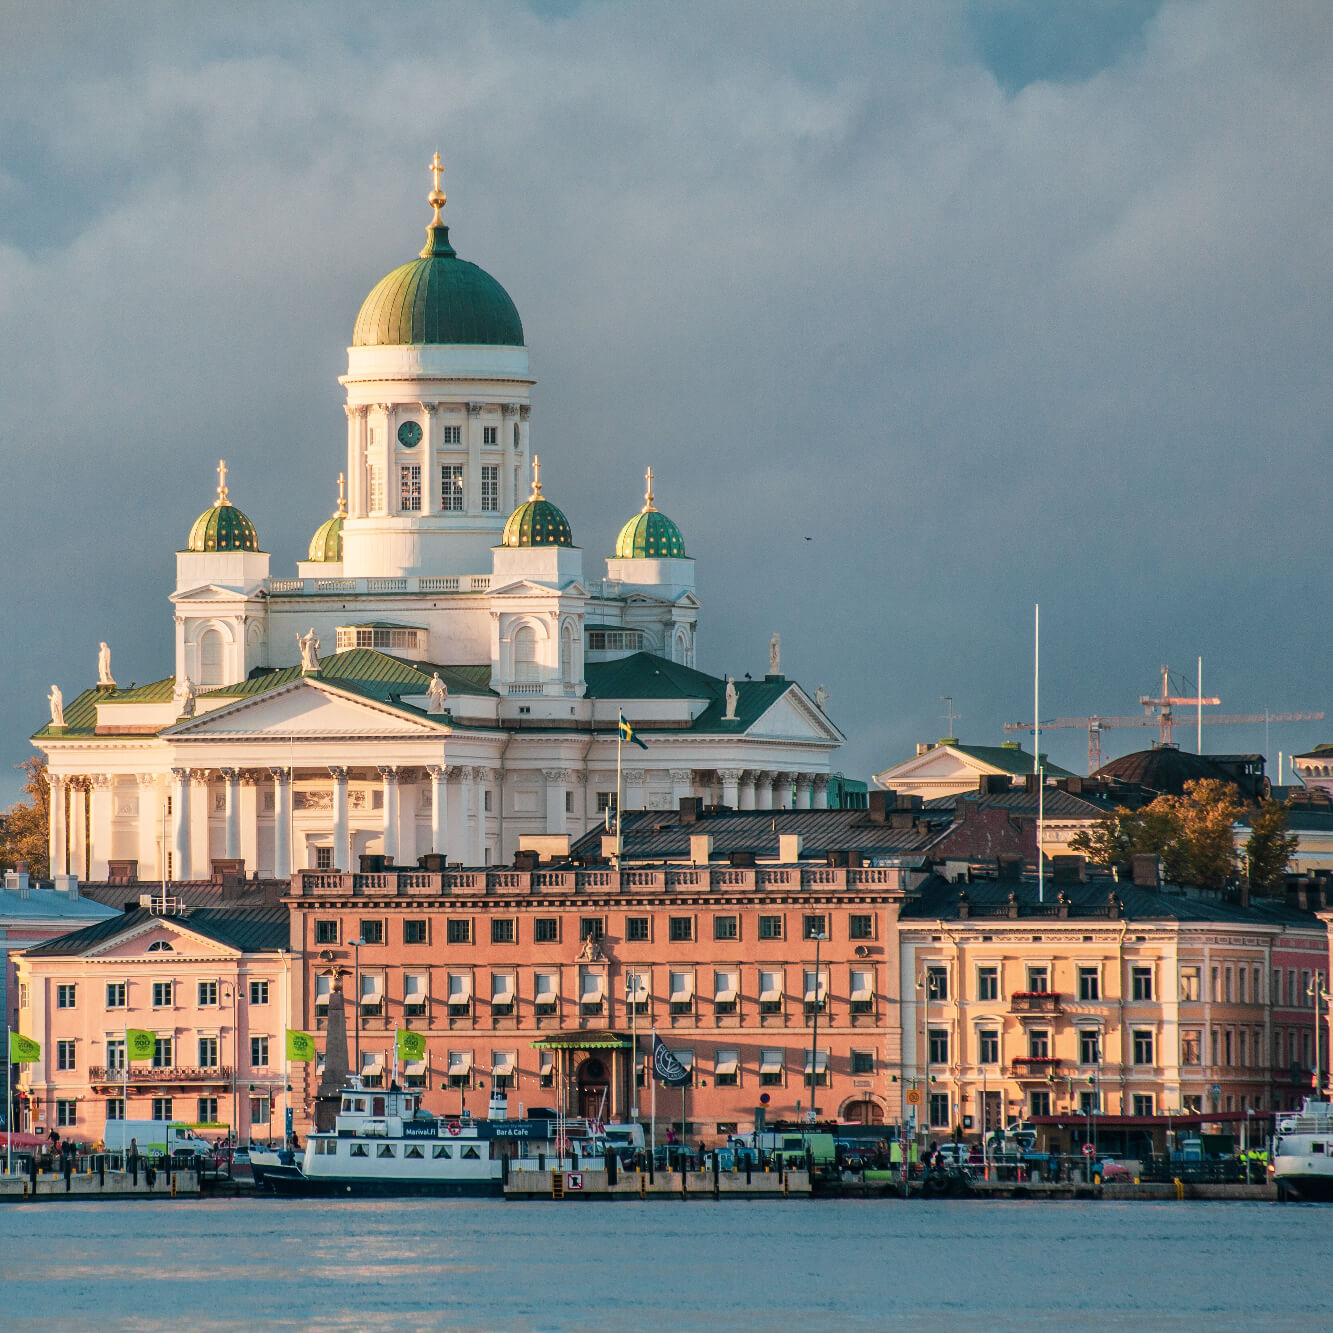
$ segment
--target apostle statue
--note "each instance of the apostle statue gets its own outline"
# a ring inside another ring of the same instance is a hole
[[[98,687],[115,687],[115,681],[111,673],[111,653],[107,643],[103,641],[99,644],[98,663]]]
[[[301,668],[303,673],[318,672],[319,668],[319,655],[320,642],[312,626],[305,635],[297,635],[301,654]]]
[[[50,709],[52,727],[65,727],[65,722],[63,708],[63,696],[58,686],[53,683],[48,696],[48,701]]]
[[[185,676],[178,685],[174,693],[174,698],[179,718],[193,717],[195,713],[195,702],[196,692],[194,684],[189,677]]]
[[[726,703],[726,711],[724,717],[726,721],[736,720],[736,710],[738,698],[734,677],[727,676],[725,695]]]
[[[769,650],[769,675],[781,675],[780,662],[780,637],[779,633],[774,633],[770,639]]]
[[[447,710],[448,692],[447,687],[437,671],[429,682],[427,713],[434,715],[444,714]]]
[[[816,689],[814,696],[814,701],[818,709],[822,712],[826,712],[826,704],[829,698],[829,693],[821,683]]]

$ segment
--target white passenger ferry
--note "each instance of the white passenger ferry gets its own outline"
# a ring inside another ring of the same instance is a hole
[[[1333,1104],[1322,1098],[1310,1097],[1305,1099],[1300,1113],[1277,1113],[1274,1145],[1274,1179],[1280,1199],[1297,1201],[1316,1200],[1333,1200]]]

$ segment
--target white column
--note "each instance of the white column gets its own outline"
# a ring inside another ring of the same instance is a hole
[[[776,774],[771,771],[761,771],[756,774],[756,810],[769,810],[773,808],[773,785]]]
[[[354,868],[351,864],[352,857],[348,805],[348,768],[341,766],[329,766],[329,772],[333,780],[333,862],[335,867],[345,873],[351,873]]]
[[[520,501],[511,495],[515,462],[520,456],[520,451],[514,447],[515,426],[519,423],[520,408],[516,405],[509,404],[502,406],[501,447],[497,456],[500,478],[500,513],[505,514],[512,512]]]
[[[464,442],[467,449],[467,460],[464,497],[464,512],[472,514],[480,510],[480,483],[482,412],[484,404],[480,402],[468,402],[466,432]]]
[[[89,874],[88,878],[93,881],[106,881],[109,871],[108,863],[112,850],[112,825],[113,789],[111,776],[99,774],[91,777],[91,845]]]
[[[68,862],[68,850],[66,812],[66,803],[68,784],[63,776],[47,772],[50,789],[49,855],[50,874],[54,876],[66,873]]]
[[[398,818],[398,769],[391,766],[383,766],[378,769],[382,779],[383,804],[382,821],[383,853],[392,860],[396,860],[398,844],[397,836]]]
[[[78,778],[71,781],[70,792],[69,835],[70,851],[70,872],[80,880],[87,880],[86,817],[86,779]]]
[[[739,809],[743,811],[753,811],[756,807],[755,803],[756,795],[756,779],[759,775],[753,770],[747,770],[742,773],[739,788]]]
[[[678,808],[680,800],[693,795],[693,769],[672,769],[670,773],[672,788],[672,799],[673,807]]]
[[[207,879],[211,872],[210,824],[212,813],[210,806],[209,770],[192,770],[191,782],[193,789],[191,800],[190,867],[188,878]]]
[[[442,765],[432,765],[427,768],[431,786],[431,851],[437,854],[444,854],[448,846],[448,800],[447,767]]]
[[[446,816],[446,849],[449,859],[466,865],[468,858],[467,817],[467,796],[470,770],[463,766],[449,766],[446,772],[446,781],[457,790],[458,794],[449,801]]]
[[[224,857],[231,860],[240,859],[240,806],[239,771],[233,768],[220,769],[224,782]]]
[[[545,833],[550,834],[563,834],[567,832],[566,785],[574,775],[565,769],[546,769],[542,773],[545,784],[546,806]]]
[[[485,766],[474,768],[475,811],[476,815],[473,829],[474,835],[472,863],[478,867],[486,863],[485,851],[487,846],[487,813],[485,809],[485,790],[495,771]]]
[[[243,860],[246,876],[253,876],[258,870],[258,791],[255,773],[246,770],[240,777],[240,845],[239,856]]]
[[[367,512],[366,458],[366,410],[364,406],[346,405],[345,410],[348,420],[348,463],[347,468],[348,510],[351,517],[365,517]]]
[[[156,775],[152,773],[136,774],[138,786],[138,828],[137,849],[138,873],[141,880],[153,880],[161,877],[161,856],[165,849],[159,849],[159,841],[163,840],[162,801],[158,788]]]
[[[436,455],[436,443],[438,432],[438,405],[421,402],[419,406],[422,412],[423,438],[418,447],[421,451],[422,485],[421,514],[436,513],[440,505],[439,487],[437,481],[439,464]]]
[[[801,773],[796,776],[795,809],[812,809],[812,778],[810,774]]]
[[[813,809],[828,809],[828,784],[829,780],[827,775],[820,774],[813,777]]]
[[[739,790],[743,771],[738,769],[719,769],[718,774],[722,784],[722,803],[734,810],[739,808]]]
[[[190,804],[191,793],[190,770],[186,768],[172,768],[171,817],[172,841],[172,878],[179,880],[190,877],[190,835],[191,831]]]
[[[291,822],[291,787],[288,770],[284,768],[270,768],[269,772],[274,781],[274,859],[273,874],[275,878],[284,879],[290,877],[292,869]]]
[[[398,473],[398,446],[396,435],[398,420],[397,407],[391,404],[381,404],[384,426],[385,505],[386,513],[391,515],[401,513],[401,494]]]

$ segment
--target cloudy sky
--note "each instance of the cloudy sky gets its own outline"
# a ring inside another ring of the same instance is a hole
[[[1132,714],[1163,663],[1192,672],[1197,656],[1226,713],[1329,708],[1326,552],[1329,489],[1333,6],[1192,0],[933,0],[932,4],[588,3],[174,5],[8,1],[0,20],[0,446],[8,623],[0,645],[0,769],[22,760],[54,679],[69,697],[94,681],[97,641],[109,640],[121,682],[170,672],[172,554],[213,492],[215,460],[227,457],[233,494],[285,575],[331,507],[346,445],[339,375],[357,308],[374,281],[420,248],[431,151],[447,159],[448,218],[458,251],[498,276],[521,309],[536,376],[532,436],[593,573],[654,465],[660,504],[683,528],[703,597],[701,667],[760,674],[770,633],[782,632],[786,673],[831,691],[830,712],[850,736],[841,767],[862,778],[947,731],[941,695],[953,695],[964,740],[998,744],[1004,722],[1031,716],[1032,605],[1042,604],[1043,715]],[[1333,735],[1333,722],[1272,727],[1271,761]],[[1264,749],[1263,726],[1205,731],[1208,749]],[[1051,732],[1051,757],[1083,772],[1086,734]],[[1105,757],[1142,747],[1154,732],[1111,732]]]

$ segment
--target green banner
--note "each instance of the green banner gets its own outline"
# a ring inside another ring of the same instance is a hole
[[[316,1055],[315,1041],[312,1035],[303,1031],[287,1029],[286,1034],[286,1041],[287,1057],[289,1061],[308,1062],[315,1060]]]
[[[426,1054],[426,1040],[422,1033],[409,1030],[399,1029],[396,1034],[398,1059],[406,1061],[414,1061],[424,1059]]]
[[[152,1031],[137,1029],[127,1029],[125,1034],[127,1062],[146,1061],[153,1059],[156,1051],[156,1036]]]
[[[38,1041],[11,1030],[9,1037],[9,1059],[11,1063],[28,1063],[40,1061],[41,1056],[41,1046]]]

